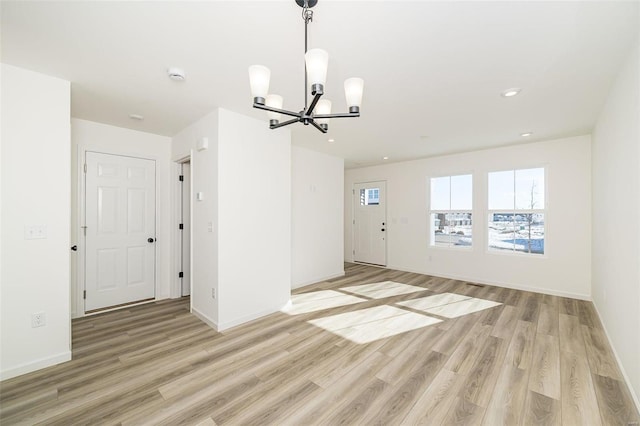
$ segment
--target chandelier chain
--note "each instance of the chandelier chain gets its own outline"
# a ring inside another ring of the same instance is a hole
[[[308,4],[308,0],[305,0],[302,13],[302,17],[306,24],[307,23],[312,22],[313,18],[313,11],[309,8]]]
[[[308,26],[309,22],[312,22],[313,18],[313,11],[309,7],[308,0],[304,0],[303,10],[302,13],[302,17],[305,23],[305,30],[304,49],[305,55],[308,49]],[[305,78],[304,85],[304,97],[305,101],[304,110],[306,110],[308,106],[307,79],[307,74],[306,65],[305,63],[304,74]]]

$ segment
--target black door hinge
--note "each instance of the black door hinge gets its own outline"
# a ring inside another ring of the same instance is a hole
[[[83,299],[86,299],[86,290],[84,290],[83,293]]]
[[[184,181],[184,176],[182,175],[179,176],[179,181]]]
[[[182,230],[184,229],[184,225],[183,224],[179,224],[179,229]]]
[[[179,272],[179,278],[183,278],[184,275],[183,272]]]

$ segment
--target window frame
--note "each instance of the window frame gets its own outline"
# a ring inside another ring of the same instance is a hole
[[[427,249],[463,251],[472,251],[475,247],[475,240],[473,237],[475,233],[474,204],[474,183],[475,177],[473,171],[466,171],[468,172],[451,173],[439,175],[432,175],[427,177],[428,194],[427,201],[428,205],[427,212],[427,222],[428,236]],[[458,176],[471,176],[471,209],[451,209],[445,210],[439,209],[435,210],[431,209],[432,201],[432,187],[431,185],[432,179],[436,179],[449,177],[449,207],[451,207],[451,178]],[[432,235],[435,235],[434,222],[430,217],[434,214],[448,214],[450,213],[462,213],[471,215],[471,225],[472,232],[471,245],[466,246],[460,245],[435,245],[435,239],[432,245]]]
[[[492,254],[510,256],[516,256],[537,259],[547,258],[549,249],[548,238],[549,227],[548,222],[549,213],[548,208],[549,204],[548,199],[548,172],[549,168],[548,164],[537,164],[510,168],[490,170],[486,172],[486,217],[484,223],[484,231],[486,236],[485,253]],[[529,253],[525,251],[497,249],[490,246],[489,220],[495,213],[508,213],[515,216],[519,214],[525,215],[528,214],[542,214],[544,218],[544,251],[541,253]],[[516,181],[516,172],[519,170],[529,170],[531,169],[543,169],[544,181],[544,187],[543,191],[544,199],[544,208],[540,209],[516,209],[516,197],[515,193]],[[514,206],[512,210],[504,209],[489,209],[490,195],[490,190],[489,175],[492,173],[507,172],[509,171],[514,172]]]

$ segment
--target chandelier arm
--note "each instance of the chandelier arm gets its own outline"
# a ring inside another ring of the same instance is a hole
[[[327,133],[327,130],[323,128],[313,120],[308,121],[317,129],[323,133]]]
[[[315,93],[312,101],[311,104],[307,110],[306,109],[305,115],[309,116],[310,115],[311,115],[317,103],[321,97],[323,93]]]
[[[260,104],[254,102],[253,107],[255,108],[264,110],[283,114],[299,118],[301,117],[301,113],[299,112],[295,112],[276,108]]]
[[[344,113],[326,114],[322,114],[314,115],[313,118],[315,119],[336,118],[344,118],[359,117],[360,113],[358,112],[356,113]]]
[[[284,122],[272,125],[270,125],[270,129],[274,129],[282,127],[299,122],[301,120],[297,119],[293,119]]]

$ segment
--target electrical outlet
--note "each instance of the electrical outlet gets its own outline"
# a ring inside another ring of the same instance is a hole
[[[216,289],[214,288],[212,288],[212,298],[215,299],[216,299]]]
[[[32,328],[41,327],[46,325],[46,317],[44,312],[39,312],[37,313],[32,313],[31,320],[32,318]]]

